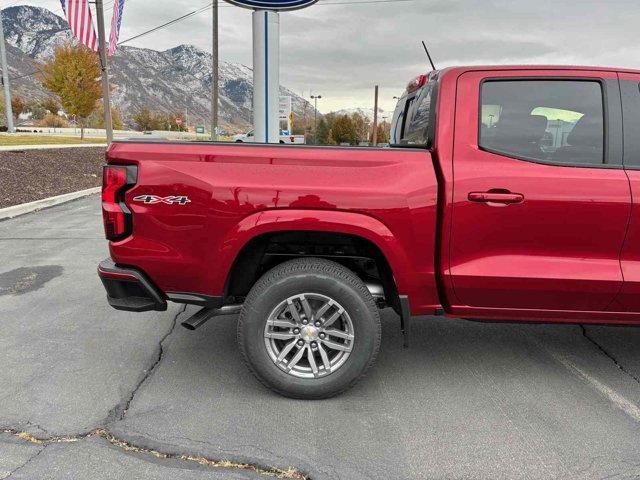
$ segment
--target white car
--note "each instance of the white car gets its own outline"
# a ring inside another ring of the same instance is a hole
[[[284,144],[305,144],[305,139],[304,135],[292,135],[281,133],[279,143]],[[254,131],[252,130],[244,134],[240,134],[233,136],[233,141],[237,143],[254,142]]]

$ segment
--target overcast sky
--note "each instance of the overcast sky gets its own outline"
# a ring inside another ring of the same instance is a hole
[[[391,111],[394,106],[393,96],[399,95],[412,77],[427,70],[427,60],[419,41],[426,40],[437,67],[466,64],[522,63],[607,65],[640,68],[640,48],[637,43],[640,26],[640,2],[636,0],[515,0],[509,1],[469,0],[321,0],[316,4],[301,11],[280,13],[281,47],[280,83],[307,97],[311,93],[324,96],[318,105],[322,112],[351,107],[373,107],[373,85],[379,84],[381,107]],[[207,0],[126,0],[120,39],[127,38],[207,4]],[[220,59],[251,65],[251,11],[220,2]],[[167,28],[141,38],[129,45],[163,50],[184,43],[190,43],[211,52],[211,13],[207,11]],[[46,7],[61,15],[60,0],[0,0],[0,5],[28,4]],[[110,7],[112,0],[105,0],[106,9]],[[107,10],[108,24],[112,13]]]

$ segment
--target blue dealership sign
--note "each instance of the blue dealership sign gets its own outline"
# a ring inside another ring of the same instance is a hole
[[[257,10],[270,10],[274,11],[299,9],[307,7],[317,2],[319,0],[227,0],[228,2],[241,7]]]

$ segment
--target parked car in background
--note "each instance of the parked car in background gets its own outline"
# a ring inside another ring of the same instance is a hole
[[[412,315],[439,315],[476,320],[640,324],[640,71],[583,67],[476,67],[450,68],[417,77],[397,103],[392,132],[393,148],[331,147],[208,143],[176,145],[139,141],[116,141],[108,148],[103,187],[103,215],[111,256],[98,267],[112,307],[124,310],[165,310],[169,301],[197,305],[202,308],[183,324],[192,330],[220,314],[239,310],[238,344],[250,369],[263,384],[284,395],[299,398],[326,398],[351,387],[375,361],[380,344],[380,308],[391,307],[399,314],[406,341],[410,340]]]
[[[279,143],[284,144],[305,144],[305,135],[295,135],[285,134],[281,133]],[[254,131],[252,130],[248,132],[243,134],[237,134],[232,137],[234,142],[239,143],[247,143],[254,142]]]

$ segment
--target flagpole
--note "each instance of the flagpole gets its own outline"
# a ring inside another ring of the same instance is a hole
[[[104,109],[105,124],[107,143],[110,144],[113,140],[113,133],[109,94],[108,66],[107,61],[104,20],[103,5],[103,0],[95,0],[97,19],[98,32],[99,52],[102,74],[103,103]],[[119,8],[116,4],[114,8]]]
[[[218,0],[213,0],[212,5],[212,97],[211,110],[212,108],[211,141],[218,141],[218,106],[219,86],[218,82],[219,76],[219,60],[218,49],[219,37],[218,32],[219,28],[218,23]]]
[[[0,62],[2,69],[2,81],[4,90],[5,108],[7,127],[9,133],[14,133],[15,129],[13,123],[13,115],[11,102],[11,98],[9,78],[9,74],[6,56],[6,51],[4,33],[2,21],[2,13],[0,9]]]

